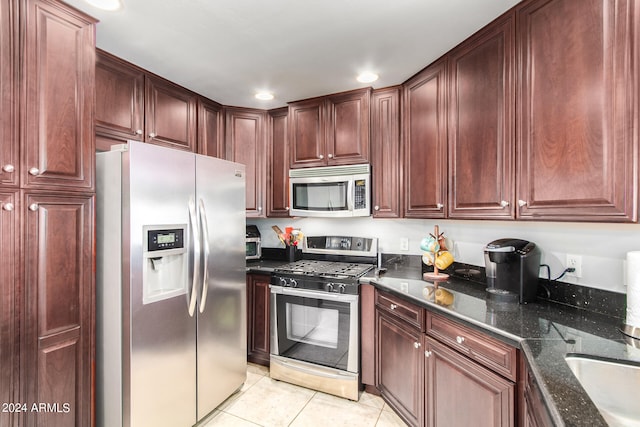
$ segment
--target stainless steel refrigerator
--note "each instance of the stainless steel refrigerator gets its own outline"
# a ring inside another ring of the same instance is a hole
[[[97,203],[96,384],[97,426],[153,427],[188,427],[196,424],[242,385],[246,377],[245,194],[245,166],[236,163],[130,140],[115,150],[97,154],[96,183]]]

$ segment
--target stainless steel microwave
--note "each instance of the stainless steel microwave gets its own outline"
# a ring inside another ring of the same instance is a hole
[[[359,164],[357,165],[333,166],[312,168],[294,169],[289,171],[289,184],[290,216],[321,217],[354,217],[371,215],[371,185],[370,164]]]

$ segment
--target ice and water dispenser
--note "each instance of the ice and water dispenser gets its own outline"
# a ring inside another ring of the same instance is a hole
[[[181,295],[187,293],[188,277],[188,253],[185,240],[187,233],[187,225],[144,226],[143,269],[143,304],[147,304]]]

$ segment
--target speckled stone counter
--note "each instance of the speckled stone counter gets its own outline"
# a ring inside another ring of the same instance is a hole
[[[640,362],[639,350],[626,345],[618,329],[620,321],[615,318],[564,305],[547,302],[540,302],[525,304],[497,304],[485,299],[485,288],[483,284],[457,278],[453,278],[439,283],[439,287],[450,291],[454,296],[453,304],[447,306],[437,305],[427,291],[433,284],[422,280],[420,268],[398,268],[389,270],[382,276],[371,275],[363,279],[378,288],[423,306],[435,312],[453,318],[521,349],[529,364],[552,416],[558,425],[577,426],[608,426],[605,421],[571,371],[564,358],[568,353],[605,357],[620,361]]]

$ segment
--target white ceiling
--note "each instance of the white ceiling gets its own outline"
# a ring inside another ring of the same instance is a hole
[[[82,0],[64,0],[97,19],[97,46],[102,49],[220,103],[227,105],[267,109],[284,106],[287,102],[369,86],[380,88],[401,83],[515,4],[519,0],[124,0],[124,9],[114,12],[105,12],[88,5]],[[380,75],[380,79],[372,84],[361,84],[354,79],[363,70],[372,70]],[[273,101],[260,101],[254,98],[255,93],[264,90],[271,91],[276,95]]]

